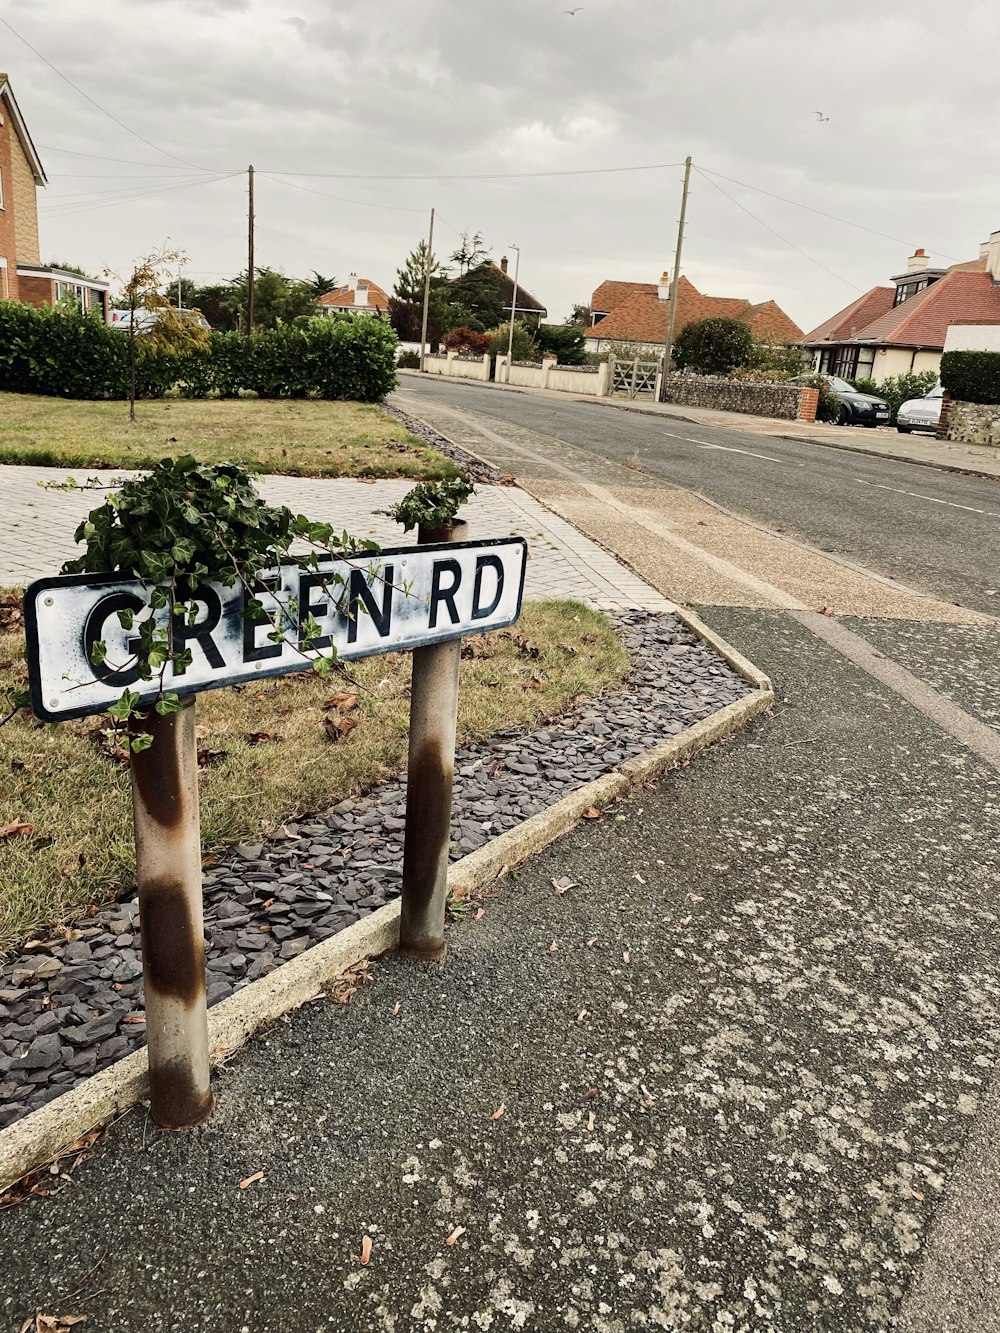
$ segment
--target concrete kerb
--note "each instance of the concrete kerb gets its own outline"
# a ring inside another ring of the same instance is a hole
[[[755,689],[752,693],[581,788],[449,867],[449,890],[469,894],[489,884],[569,831],[589,807],[601,808],[632,787],[651,780],[720,739],[735,732],[773,704],[774,693],[767,677],[687,611],[680,616],[696,634],[702,635]],[[258,1028],[314,999],[330,982],[363,961],[394,949],[398,941],[400,905],[396,900],[225,999],[209,1010],[209,1048],[213,1066],[220,1063]],[[8,1187],[81,1136],[121,1114],[148,1095],[148,1062],[145,1048],[122,1059],[0,1133],[0,1191]]]

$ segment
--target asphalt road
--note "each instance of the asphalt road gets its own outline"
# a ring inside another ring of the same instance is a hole
[[[1000,484],[994,481],[845,452],[803,442],[618,411],[596,404],[556,400],[464,384],[406,378],[401,387],[400,403],[418,414],[420,400],[450,405],[520,426],[538,434],[572,442],[579,449],[622,463],[637,455],[643,471],[667,483],[694,490],[732,511],[798,537],[824,550],[856,561],[918,589],[988,614],[1000,614]]]

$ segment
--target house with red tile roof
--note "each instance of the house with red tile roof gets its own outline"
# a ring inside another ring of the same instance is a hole
[[[652,347],[665,345],[670,311],[670,287],[668,274],[664,273],[659,284],[605,280],[594,291],[591,302],[592,322],[586,333],[587,350],[599,352],[608,350],[612,345],[633,344]],[[677,311],[674,323],[674,337],[688,323],[708,317],[727,316],[748,324],[758,337],[776,343],[798,342],[803,332],[773,300],[755,304],[744,298],[711,297],[703,294],[683,275],[677,283]]]
[[[346,283],[323,295],[319,302],[322,315],[333,315],[348,313],[358,315],[370,315],[387,316],[389,307],[389,297],[383,289],[369,279],[360,277],[355,273],[351,273]]]
[[[938,370],[949,327],[956,325],[1000,325],[1000,230],[981,245],[979,258],[946,267],[931,266],[925,251],[919,248],[909,259],[906,270],[890,278],[891,285],[874,287],[806,335],[804,345],[812,352],[815,369],[847,379],[870,378],[879,383],[892,376]]]

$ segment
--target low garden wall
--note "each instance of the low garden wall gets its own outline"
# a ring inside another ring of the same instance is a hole
[[[425,373],[485,381],[490,380],[490,355],[468,357],[452,352],[445,354],[426,354],[424,360]]]
[[[668,402],[789,420],[815,421],[818,402],[818,389],[765,381],[753,381],[723,377],[671,374],[666,378],[665,397]]]
[[[996,448],[1000,447],[1000,404],[982,404],[947,399],[942,411],[939,437],[955,442]]]

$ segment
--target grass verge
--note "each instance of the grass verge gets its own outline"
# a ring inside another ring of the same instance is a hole
[[[254,472],[306,476],[441,479],[457,475],[460,470],[436,450],[416,439],[397,421],[371,405],[348,402],[249,399],[196,401],[173,398],[140,402],[135,425],[129,423],[126,402],[91,402],[6,393],[0,396],[0,463],[83,468],[140,468],[152,466],[163,457],[191,454],[201,462],[236,461]]]
[[[198,697],[202,840],[206,850],[258,838],[288,820],[367,790],[406,765],[410,655],[395,654],[348,665],[357,688],[336,675],[324,681],[311,673],[210,692]],[[21,714],[0,730],[0,953],[135,882],[128,771],[98,717],[51,726]],[[458,731],[459,744],[555,716],[579,700],[620,684],[628,666],[627,654],[605,617],[572,600],[527,603],[516,627],[464,641]],[[0,692],[24,675],[23,637],[18,626],[0,631]],[[30,826],[21,833],[4,831],[17,824]]]

